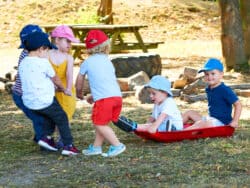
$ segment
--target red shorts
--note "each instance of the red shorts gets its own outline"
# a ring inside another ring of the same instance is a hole
[[[111,97],[109,98],[101,99],[95,102],[92,113],[92,120],[94,125],[106,125],[111,121],[115,121],[115,123],[118,119],[122,108],[122,97]]]

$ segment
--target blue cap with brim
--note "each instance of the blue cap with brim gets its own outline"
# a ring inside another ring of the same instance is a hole
[[[168,79],[162,76],[158,75],[154,76],[153,76],[148,84],[147,84],[143,87],[148,87],[158,90],[164,91],[170,95],[170,96],[174,96],[173,95],[171,91],[171,84]]]
[[[40,32],[35,32],[33,33],[28,35],[27,38],[24,42],[25,49],[29,50],[27,51],[32,51],[37,49],[43,46],[48,47],[50,49],[57,49],[57,47],[50,42],[48,38],[48,35],[46,33]]]
[[[223,72],[223,65],[220,61],[220,60],[213,58],[209,59],[205,64],[204,67],[200,70],[197,72],[200,73],[206,71],[208,71],[215,70],[215,69],[220,71]]]
[[[25,48],[24,43],[24,42],[27,38],[28,35],[34,32],[43,32],[41,28],[37,25],[31,24],[27,24],[29,25],[24,26],[19,35],[20,37],[21,43],[19,47],[20,48]]]

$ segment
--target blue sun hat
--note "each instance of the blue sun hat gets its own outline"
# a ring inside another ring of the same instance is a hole
[[[168,96],[173,96],[173,95],[171,91],[171,85],[170,81],[166,78],[162,76],[158,75],[156,75],[152,77],[148,84],[147,83],[144,87],[148,88],[149,87],[157,90],[161,90],[164,91],[170,95]]]
[[[19,47],[19,49],[21,48],[25,48],[24,43],[24,42],[27,38],[28,35],[34,32],[43,32],[41,28],[37,25],[31,24],[27,24],[29,25],[24,26],[21,31],[19,35],[20,37],[21,43]]]
[[[32,51],[37,49],[43,46],[45,46],[49,48],[50,49],[57,49],[57,47],[49,41],[48,35],[46,33],[42,32],[34,32],[28,35],[26,40],[24,42],[25,49],[29,50],[27,51]]]
[[[210,58],[205,64],[203,68],[197,72],[200,73],[206,71],[208,71],[215,70],[215,69],[220,71],[223,72],[223,65],[220,60],[214,58]]]

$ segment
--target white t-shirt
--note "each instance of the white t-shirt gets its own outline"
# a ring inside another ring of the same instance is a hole
[[[81,64],[80,69],[80,74],[83,75],[87,75],[92,96],[93,96],[94,101],[96,101],[100,99],[111,97],[117,97],[117,96],[121,97],[121,93],[119,85],[116,78],[114,66],[113,65],[106,54],[95,54],[90,56]]]
[[[161,124],[158,128],[159,133],[160,132],[164,132],[167,131],[166,128],[166,124],[169,119],[170,123],[170,124],[174,125],[177,130],[182,130],[183,128],[183,122],[182,118],[181,113],[178,108],[173,98],[172,97],[168,97],[159,105],[154,105],[153,112],[152,111],[152,116],[155,120],[161,113],[163,113],[167,114],[167,117]]]
[[[45,58],[34,57],[26,56],[22,61],[19,68],[20,79],[21,79],[23,93],[22,98],[24,104],[27,108],[35,110],[42,109],[47,107],[52,104],[54,96],[55,96],[55,88],[53,83],[50,78],[54,77],[55,73],[51,65],[47,59]]]

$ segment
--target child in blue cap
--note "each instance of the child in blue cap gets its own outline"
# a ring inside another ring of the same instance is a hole
[[[149,83],[145,85],[145,89],[147,87],[150,94],[150,97],[154,105],[152,113],[148,120],[146,124],[138,124],[130,120],[123,116],[122,115],[115,124],[116,125],[123,130],[129,132],[137,130],[138,131],[145,131],[151,133],[159,132],[174,131],[183,130],[183,123],[181,113],[178,108],[173,98],[173,95],[171,91],[171,84],[168,79],[159,75],[155,75],[157,76],[153,76]]]
[[[206,62],[204,66],[198,73],[204,72],[205,76],[204,79],[207,84],[206,91],[208,103],[208,108],[209,116],[204,117],[198,112],[193,110],[189,110],[182,115],[183,119],[183,123],[187,123],[191,120],[194,124],[186,129],[191,129],[211,127],[227,125],[234,127],[238,127],[239,120],[242,108],[242,106],[236,94],[232,90],[231,88],[227,86],[221,81],[223,77],[223,64],[218,59],[212,58]],[[234,110],[233,117],[232,116],[232,106],[234,106]]]
[[[48,39],[48,35],[42,32],[34,32],[31,34],[29,34],[27,38],[24,42],[25,49],[27,49],[29,55],[24,58],[21,63],[19,68],[19,72],[23,91],[22,98],[24,105],[33,112],[43,116],[45,123],[43,127],[43,137],[37,142],[40,146],[52,151],[57,151],[56,145],[51,137],[55,130],[55,125],[58,127],[64,146],[62,150],[62,155],[75,155],[79,153],[78,149],[73,145],[73,138],[69,126],[69,122],[66,114],[58,102],[55,97],[55,85],[61,92],[65,92],[65,89],[60,80],[56,74],[52,66],[49,62],[47,58],[49,49],[56,48]]]
[[[19,57],[18,64],[17,73],[16,77],[15,82],[12,88],[12,96],[13,100],[18,108],[22,110],[27,117],[32,121],[33,125],[34,133],[35,131],[34,141],[37,142],[42,138],[43,134],[43,130],[42,130],[44,123],[44,118],[40,115],[33,112],[29,109],[23,104],[22,95],[22,87],[19,72],[19,67],[22,60],[27,56],[28,56],[28,51],[29,50],[25,49],[24,42],[27,39],[28,35],[34,32],[42,32],[42,29],[37,25],[31,24],[27,24],[29,25],[24,26],[21,31],[19,36],[20,36],[21,45],[18,48],[23,49]]]

